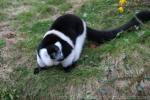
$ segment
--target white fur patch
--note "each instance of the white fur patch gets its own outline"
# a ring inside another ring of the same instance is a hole
[[[39,55],[37,54],[37,63],[38,63],[39,67],[45,67],[45,66],[53,66],[53,65],[58,65],[59,64],[59,62],[55,61],[53,59],[51,59],[51,57],[49,55],[46,48],[44,48],[39,51]],[[62,50],[62,46],[60,42],[56,42],[55,45],[59,47],[60,50]],[[61,54],[63,54],[61,53]],[[40,55],[40,57],[39,56]],[[41,58],[40,58],[41,57]]]
[[[64,56],[62,52],[62,44],[60,42],[56,42],[55,45],[59,48],[61,52],[61,56]]]
[[[62,46],[60,42],[56,42],[55,45],[61,50],[62,50]]]
[[[53,61],[49,55],[47,51],[47,49],[44,48],[39,51],[39,55],[40,55],[40,57],[37,55],[37,61],[40,67],[45,67],[45,66],[49,66],[50,67],[50,66],[57,65],[59,64],[59,62]],[[41,58],[40,58],[41,57]]]
[[[52,66],[53,65],[53,61],[52,60],[48,54],[47,49],[43,48],[44,49],[41,49],[39,53],[41,58],[41,59],[46,66]]]
[[[70,65],[74,62],[78,60],[81,54],[83,47],[86,37],[86,32],[87,34],[86,29],[86,24],[83,20],[83,28],[84,26],[83,32],[76,40],[75,47],[67,58],[63,60],[65,61],[62,62],[63,67],[66,67]]]
[[[86,37],[87,29],[86,28],[86,24],[83,20],[83,25],[84,29],[83,27],[83,32],[77,39],[75,44],[76,44],[74,49],[75,55],[74,61],[77,61],[80,57],[83,47]]]
[[[65,41],[70,45],[71,45],[73,49],[74,47],[73,42],[72,41],[69,37],[64,35],[63,33],[56,30],[51,30],[47,32],[46,32],[43,38],[44,38],[48,35],[53,34],[57,36]]]
[[[73,63],[75,55],[74,50],[72,50],[72,51],[68,57],[61,62],[61,63],[63,67],[67,67]]]
[[[38,54],[37,55],[37,62],[40,68],[41,67],[45,67],[46,66],[40,58]]]

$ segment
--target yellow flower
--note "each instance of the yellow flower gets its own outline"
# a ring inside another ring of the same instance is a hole
[[[119,3],[120,5],[124,5],[128,2],[125,0],[120,0]]]
[[[118,10],[121,14],[122,13],[124,12],[124,8],[123,7],[119,7]]]

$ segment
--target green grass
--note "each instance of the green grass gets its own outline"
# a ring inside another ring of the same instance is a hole
[[[5,41],[1,39],[0,40],[0,48],[4,47],[5,45]]]
[[[2,18],[0,15],[0,20],[4,21],[6,20],[2,20],[4,16],[8,19],[12,28],[16,30],[18,36],[24,36],[24,40],[19,40],[17,44],[14,47],[12,53],[16,54],[11,62],[10,66],[13,70],[13,72],[9,73],[9,80],[1,79],[0,88],[0,98],[6,100],[27,99],[36,100],[45,99],[43,100],[55,99],[72,99],[83,98],[87,99],[97,97],[93,94],[101,87],[97,87],[96,89],[92,90],[92,83],[88,82],[93,79],[99,81],[104,80],[106,76],[107,69],[112,67],[115,63],[114,60],[117,60],[117,57],[122,57],[124,54],[128,60],[120,60],[125,66],[119,67],[127,71],[126,66],[130,66],[130,70],[137,69],[142,66],[149,61],[150,57],[149,49],[150,51],[150,45],[149,41],[150,37],[149,22],[139,30],[123,32],[121,35],[114,39],[98,46],[97,48],[88,48],[89,43],[86,43],[83,53],[75,68],[71,72],[67,73],[64,72],[61,66],[53,67],[48,70],[40,72],[38,75],[33,75],[33,70],[36,66],[36,48],[45,33],[53,22],[52,17],[53,16],[58,13],[63,14],[71,8],[71,3],[67,0],[18,0],[12,0],[15,2],[9,2],[9,0],[2,0],[0,3],[0,7],[5,10],[12,8],[16,8],[22,5],[26,5],[30,6],[30,10],[17,14],[14,19],[9,20],[5,15],[6,13],[0,11],[3,15]],[[109,29],[114,28],[121,25],[129,20],[133,16],[136,11],[143,9],[148,7],[138,7],[134,9],[127,8],[125,13],[121,15],[117,12],[117,8],[118,0],[87,0],[84,4],[75,14],[79,16],[87,21],[88,26],[99,29]],[[2,40],[0,40],[0,48],[5,47],[5,42]],[[139,57],[134,57],[136,51]],[[122,93],[126,95],[126,91]],[[94,85],[96,81],[93,81]],[[19,52],[17,55],[17,50]]]

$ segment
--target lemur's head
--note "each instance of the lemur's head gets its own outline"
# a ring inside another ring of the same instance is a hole
[[[50,58],[54,60],[55,61],[62,61],[64,58],[62,51],[62,46],[60,42],[56,42],[55,44],[50,45],[46,48],[48,53],[49,56],[50,54]]]
[[[40,49],[38,52],[37,56],[37,60],[38,66],[43,67],[47,66],[51,66],[55,65],[60,62],[64,59],[64,56],[62,52],[62,46],[60,42],[56,42],[55,44],[52,44],[48,46],[45,48]]]

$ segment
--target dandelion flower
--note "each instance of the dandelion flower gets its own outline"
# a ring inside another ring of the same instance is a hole
[[[123,7],[119,7],[118,10],[121,14],[122,13],[124,12],[124,8]]]

